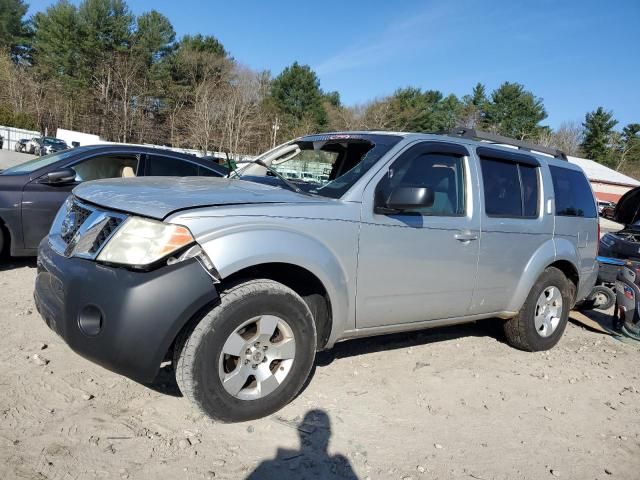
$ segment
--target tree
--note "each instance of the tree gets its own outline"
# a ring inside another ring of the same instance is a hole
[[[327,114],[323,105],[324,96],[320,88],[319,79],[313,70],[307,65],[300,65],[296,61],[290,66],[285,68],[272,82],[270,96],[286,127],[289,132],[308,133],[307,130],[322,130],[327,124]]]
[[[580,145],[582,141],[583,131],[582,126],[576,122],[562,122],[557,130],[545,129],[541,132],[538,142],[542,145],[556,148],[569,155],[577,156],[581,155]]]
[[[618,121],[614,119],[612,111],[605,111],[603,107],[598,107],[595,111],[587,113],[583,122],[584,132],[584,138],[581,146],[587,158],[594,160],[600,163],[610,165],[614,163],[612,156],[613,151],[611,147],[613,130]]]
[[[619,171],[628,166],[635,172],[640,166],[640,123],[632,123],[624,127],[621,134],[615,135],[619,159],[616,166],[616,170]]]
[[[135,54],[140,57],[148,67],[158,62],[171,51],[171,47],[175,39],[175,32],[171,23],[167,17],[154,10],[139,16],[136,21],[136,29],[132,37],[132,48]]]
[[[33,18],[34,29],[35,33],[33,43],[33,58],[37,75],[45,79],[55,77],[68,84],[75,80],[78,74],[79,60],[81,56],[80,45],[80,35],[77,12],[77,8],[66,0],[59,0],[56,4],[52,5],[44,12],[37,13]]]
[[[81,56],[79,76],[85,85],[89,85],[98,75],[105,73],[98,68],[118,56],[113,54],[127,52],[130,48],[133,38],[134,17],[123,0],[85,0],[78,6],[78,20]]]
[[[489,128],[502,135],[522,140],[527,139],[537,139],[541,131],[539,123],[547,117],[546,111],[541,98],[536,97],[530,92],[525,90],[522,84],[506,82],[491,93],[491,100],[486,109],[486,122]]]
[[[22,0],[0,0],[0,50],[9,50],[14,59],[18,59],[24,50],[26,41],[29,33],[24,17],[29,6]]]
[[[430,132],[447,130],[455,126],[460,107],[460,102],[453,94],[446,97],[440,92],[435,90],[424,91],[414,87],[408,87],[396,91],[389,99],[391,112],[390,125],[391,129],[421,132]]]
[[[485,125],[486,110],[489,101],[486,95],[486,90],[484,85],[478,82],[474,87],[471,95],[465,95],[462,100],[462,105],[460,109],[460,115],[457,122],[462,126],[473,128],[483,129]]]
[[[164,57],[157,65],[162,74],[161,86],[169,124],[169,143],[176,146],[183,141],[192,141],[201,130],[207,133],[205,139],[191,144],[200,148],[208,148],[213,132],[208,127],[210,112],[201,104],[213,102],[211,88],[218,88],[222,83],[222,79],[231,69],[231,60],[227,58],[227,53],[223,46],[214,36],[190,36],[186,35],[180,39],[169,54]],[[197,110],[199,115],[207,121],[199,127],[190,116],[193,110]]]

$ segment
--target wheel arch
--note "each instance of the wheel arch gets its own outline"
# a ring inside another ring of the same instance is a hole
[[[270,262],[250,266],[237,271],[225,278],[221,283],[221,289],[225,289],[229,286],[245,281],[255,279],[268,279],[281,283],[294,291],[305,300],[313,314],[317,335],[317,349],[321,350],[325,348],[332,330],[332,310],[330,297],[322,281],[312,272],[302,267],[289,263]],[[315,305],[319,301],[324,305]]]
[[[508,306],[507,310],[511,312],[518,312],[522,307],[535,283],[547,267],[554,267],[559,269],[574,284],[576,293],[579,285],[579,274],[576,266],[575,261],[565,256],[558,258],[554,241],[551,239],[542,244],[534,253],[527,264],[521,276],[512,298]]]

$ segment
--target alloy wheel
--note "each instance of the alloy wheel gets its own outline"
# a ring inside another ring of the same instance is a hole
[[[292,329],[283,318],[271,315],[264,315],[250,319],[234,330],[224,343],[219,362],[219,377],[224,388],[230,395],[243,400],[254,400],[262,398],[270,394],[280,386],[290,373],[295,357],[296,346]]]

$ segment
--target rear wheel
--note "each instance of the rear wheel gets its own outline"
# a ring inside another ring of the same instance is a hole
[[[548,350],[557,344],[565,330],[568,319],[569,311],[575,295],[575,287],[560,270],[554,267],[549,267],[541,275],[531,290],[527,299],[517,316],[505,322],[504,329],[508,343],[517,348],[528,351],[537,351]]]
[[[313,364],[316,348],[316,332],[311,312],[303,299],[292,290],[277,282],[269,280],[254,280],[232,287],[222,293],[220,304],[211,310],[192,330],[184,332],[178,340],[173,354],[177,382],[182,392],[205,413],[215,419],[227,422],[245,421],[269,415],[281,408],[293,399],[305,383]]]

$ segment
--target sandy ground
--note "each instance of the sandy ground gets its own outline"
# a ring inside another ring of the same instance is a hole
[[[494,324],[481,323],[342,343],[329,353],[320,353],[312,380],[299,397],[276,415],[254,422],[232,425],[216,424],[198,414],[181,395],[166,372],[154,390],[111,373],[77,356],[41,321],[30,298],[36,272],[34,260],[6,261],[0,264],[0,434],[0,479],[182,478],[189,479],[290,478],[326,478],[467,479],[638,479],[640,468],[640,347],[570,324],[560,344],[550,352],[533,354],[517,351],[504,344]]]

